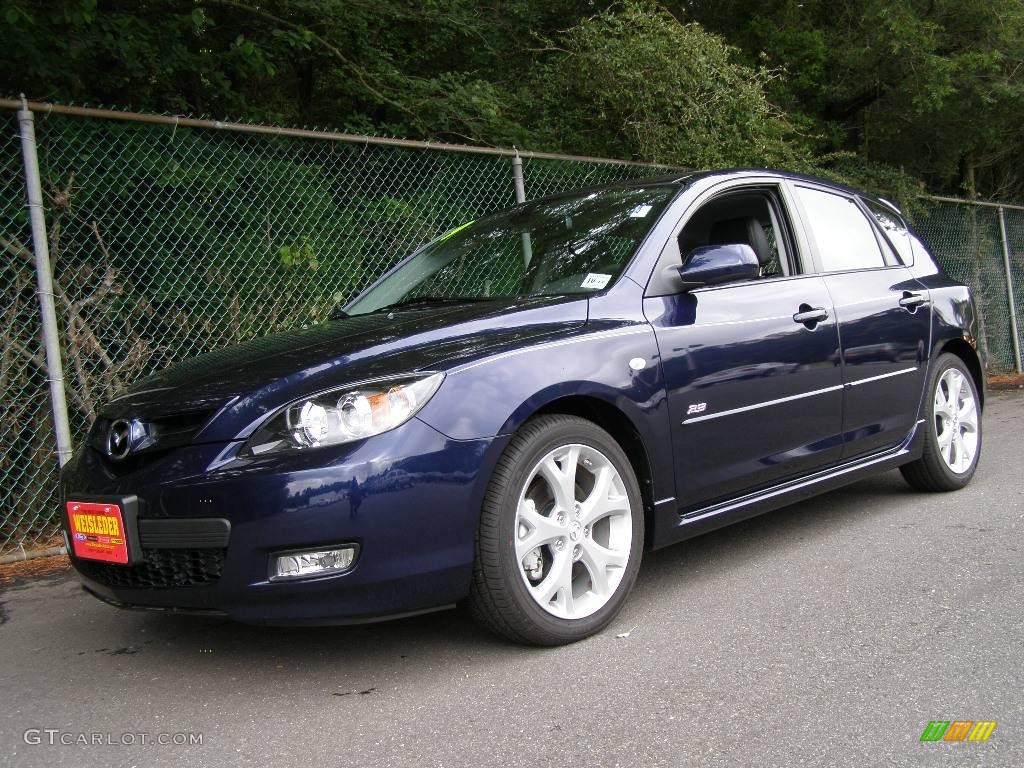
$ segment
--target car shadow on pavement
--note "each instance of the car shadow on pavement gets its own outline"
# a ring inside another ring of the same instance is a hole
[[[493,663],[495,656],[528,658],[532,654],[582,654],[590,644],[613,641],[619,633],[630,630],[621,617],[604,633],[574,646],[538,651],[498,640],[475,625],[465,608],[374,624],[317,628],[251,626],[213,619],[140,612],[112,614],[107,627],[117,627],[120,639],[92,652],[145,657],[148,670],[170,674],[183,667],[205,666],[209,675],[233,680],[238,675],[298,671],[313,675],[328,671],[337,680],[339,670],[346,670],[336,696],[370,696],[382,683],[442,670],[469,670],[474,663]],[[835,536],[838,527],[891,512],[901,503],[901,496],[914,496],[897,473],[889,473],[646,555],[636,586],[627,604],[657,609],[659,601],[679,599],[681,590],[701,589],[701,580],[714,579],[754,558],[772,560],[788,549]]]
[[[680,580],[692,580],[694,572],[698,570],[712,576],[718,571],[736,566],[753,558],[772,558],[791,548],[801,547],[817,538],[833,537],[844,524],[864,521],[866,515],[883,516],[894,511],[905,497],[920,498],[922,494],[913,491],[896,471],[878,476],[865,479],[845,487],[717,530],[690,540],[646,554],[636,589],[641,593],[665,576]]]

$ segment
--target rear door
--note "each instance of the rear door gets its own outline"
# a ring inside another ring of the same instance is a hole
[[[812,236],[816,265],[829,291],[838,322],[842,354],[844,392],[843,415],[843,459],[850,459],[891,448],[903,442],[915,425],[927,369],[931,322],[928,290],[914,278],[902,259],[910,258],[910,248],[902,249],[899,215],[873,204],[874,212],[863,200],[828,187],[798,181],[792,185],[806,228]]]
[[[679,504],[683,513],[833,464],[840,459],[842,387],[837,326],[824,278],[801,265],[797,235],[790,226],[785,195],[778,185],[740,185],[704,199],[670,240],[648,288],[643,308],[656,333],[667,387]],[[751,220],[756,220],[768,243],[768,252],[757,253],[763,264],[761,278],[676,293],[658,287],[658,272],[676,267],[691,249],[754,229]],[[752,226],[736,226],[738,220]]]

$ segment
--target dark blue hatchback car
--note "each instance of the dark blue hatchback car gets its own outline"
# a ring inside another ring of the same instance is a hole
[[[983,369],[976,352],[974,307],[968,289],[947,277],[892,204],[822,181],[778,172],[747,170],[703,173],[560,195],[514,207],[453,229],[408,257],[325,323],[217,351],[155,374],[107,404],[62,476],[71,559],[89,593],[117,606],[215,614],[258,623],[342,623],[412,614],[465,602],[486,625],[512,640],[549,645],[578,640],[608,625],[635,582],[642,553],[897,466],[918,490],[953,491],[969,482],[980,455]]]

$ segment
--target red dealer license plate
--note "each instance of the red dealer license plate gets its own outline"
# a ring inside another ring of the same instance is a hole
[[[118,564],[129,564],[129,555],[126,529],[122,512],[118,504],[77,501],[68,501],[66,505],[70,531],[70,537],[74,555],[79,558]]]

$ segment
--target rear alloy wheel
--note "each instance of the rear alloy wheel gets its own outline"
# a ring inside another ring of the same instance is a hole
[[[976,398],[968,382],[969,376],[952,366],[946,370],[940,378],[935,392],[934,417],[937,442],[940,454],[949,469],[956,474],[963,474],[973,467],[979,443],[979,416]]]
[[[916,489],[928,491],[949,491],[964,487],[974,474],[982,445],[982,431],[980,402],[973,377],[959,357],[948,353],[939,357],[932,376],[928,405],[931,418],[925,421],[924,450],[921,458],[901,468],[904,477]]]
[[[643,512],[639,489],[630,463],[616,442],[593,423],[571,416],[545,416],[531,421],[514,437],[495,470],[482,513],[470,605],[476,616],[494,631],[512,640],[541,645],[556,645],[576,641],[601,630],[614,618],[635,580],[643,545]]]

